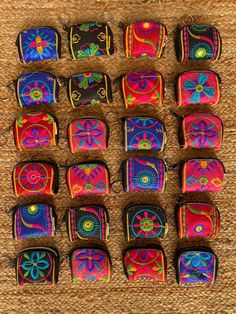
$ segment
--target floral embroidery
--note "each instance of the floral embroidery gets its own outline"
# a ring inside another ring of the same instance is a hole
[[[45,276],[45,272],[44,271],[48,269],[50,265],[48,261],[49,260],[44,259],[44,258],[46,255],[45,251],[40,254],[39,252],[33,252],[31,253],[24,253],[24,258],[26,259],[22,264],[21,266],[24,271],[25,269],[24,276],[24,277],[28,277],[30,275],[33,280],[36,280]]]
[[[77,261],[81,262],[80,263],[79,270],[83,269],[85,267],[87,272],[93,272],[93,271],[96,267],[96,270],[100,271],[101,269],[100,262],[101,264],[104,260],[104,255],[97,251],[92,249],[93,250],[86,250],[77,255]]]
[[[153,74],[153,72],[145,71],[147,72],[134,72],[134,73],[130,75],[128,79],[130,83],[134,84],[138,84],[137,85],[140,90],[144,90],[148,88],[150,84],[150,82],[155,81],[156,81],[156,75]]]
[[[99,28],[103,25],[102,24],[97,22],[93,22],[91,23],[84,23],[79,26],[79,28],[81,31],[85,31],[86,32],[90,30],[94,30]]]
[[[38,147],[42,145],[46,145],[47,143],[51,142],[51,139],[49,137],[41,135],[40,134],[39,130],[37,128],[33,128],[31,131],[31,138],[25,138],[23,141],[23,145],[30,147],[35,146],[33,147]]]
[[[33,103],[34,103],[37,105],[44,103],[47,103],[47,98],[46,98],[49,94],[49,90],[47,85],[44,83],[40,83],[39,81],[35,81],[26,85],[24,91],[20,96],[26,100],[26,101],[29,105]]]
[[[195,145],[198,143],[199,146],[201,147],[206,145],[206,143],[210,145],[211,146],[213,146],[215,144],[211,141],[217,138],[217,132],[213,130],[212,129],[216,126],[213,124],[208,125],[204,120],[201,120],[197,125],[193,123],[192,125],[193,129],[191,132],[190,136],[194,138],[196,138],[193,142],[192,144]]]
[[[100,143],[96,138],[101,136],[102,132],[101,129],[97,128],[98,124],[99,123],[96,123],[92,124],[88,119],[83,126],[81,124],[77,124],[79,131],[76,132],[74,136],[81,139],[81,142],[77,144],[80,146],[82,146],[85,141],[87,145],[91,147],[93,145],[99,145]]]
[[[78,75],[77,75],[75,79],[79,81],[79,85],[77,85],[81,88],[86,89],[89,87],[90,88],[97,85],[97,83],[99,83],[101,82],[103,77],[101,73],[91,72],[86,72],[86,73]]]
[[[41,178],[41,177],[40,173],[36,170],[29,170],[31,171],[27,172],[26,178],[28,182],[32,185],[37,184]],[[43,177],[44,179],[44,176]]]
[[[77,58],[83,58],[91,56],[98,56],[102,55],[102,52],[100,50],[98,45],[93,43],[89,43],[91,44],[86,44],[82,47],[81,45],[81,48],[83,48],[83,50],[78,50],[77,54]]]
[[[186,265],[186,266],[190,266],[188,265],[192,264],[194,268],[195,267],[201,266],[206,267],[207,263],[206,262],[210,260],[211,256],[209,256],[209,254],[202,252],[191,252],[187,254],[185,254],[185,259],[187,260]]]

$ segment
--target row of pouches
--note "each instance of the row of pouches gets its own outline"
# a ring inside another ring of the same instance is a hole
[[[54,285],[58,282],[58,278],[60,265],[59,253],[55,248],[47,247],[32,247],[24,250],[19,253],[15,261],[16,274],[17,284],[21,286],[28,284],[39,284],[46,283],[50,285]],[[129,247],[123,251],[123,266],[125,274],[130,282],[134,282],[137,280],[155,280],[161,282],[166,282],[167,278],[167,261],[164,251],[160,245],[137,245]],[[192,247],[176,251],[175,259],[176,275],[178,283],[182,285],[207,283],[212,284],[216,281],[218,266],[218,259],[212,250],[206,247]],[[71,275],[73,282],[78,284],[83,281],[88,281],[111,282],[112,266],[110,254],[105,246],[91,245],[85,245],[73,249],[69,254],[69,259],[71,271]]]
[[[215,27],[208,25],[186,25],[182,27],[178,27],[176,35],[176,55],[179,62],[191,60],[211,60],[215,61],[220,58],[221,50],[221,38],[219,32]],[[70,52],[73,59],[80,59],[92,56],[112,55],[114,51],[113,35],[111,29],[106,23],[94,22],[78,24],[67,28],[68,34],[68,43]],[[124,31],[124,52],[126,57],[140,57],[145,56],[159,58],[162,56],[167,37],[167,31],[164,24],[153,21],[139,21],[126,25],[120,22],[120,26]],[[54,28],[46,26],[42,27],[30,28],[23,31],[19,34],[16,43],[18,47],[19,55],[21,62],[26,63],[44,60],[57,59],[61,58],[61,37],[58,31]]]
[[[53,195],[57,194],[59,187],[59,169],[56,163],[44,161],[27,161],[17,164],[14,168],[12,177],[13,181],[14,192],[17,197],[35,195]],[[189,192],[221,192],[225,181],[225,171],[223,163],[219,159],[207,158],[194,158],[180,163],[176,166],[179,170],[180,184],[181,191],[184,193]],[[141,191],[149,191],[164,192],[167,180],[167,164],[161,159],[146,157],[133,157],[124,161],[121,168],[122,176],[122,183],[124,192]],[[110,173],[106,164],[98,161],[82,163],[67,167],[66,176],[66,181],[71,197],[74,198],[84,195],[98,194],[103,195],[111,192]],[[120,182],[112,182],[113,189],[115,184]]]
[[[11,211],[13,220],[13,239],[18,240],[31,238],[54,237],[59,229],[62,221],[66,222],[69,241],[74,242],[78,240],[107,240],[109,236],[109,215],[107,210],[104,206],[96,205],[89,205],[68,209],[62,220],[58,224],[57,214],[54,207],[46,203],[31,203],[29,204],[15,206]],[[220,229],[220,215],[218,209],[213,205],[208,203],[194,202],[177,202],[175,212],[176,225],[179,238],[216,238]],[[168,232],[168,224],[166,210],[160,207],[146,204],[128,206],[122,210],[122,216],[123,228],[126,241],[131,241],[139,239],[161,239],[165,238]]]
[[[14,82],[16,97],[20,107],[30,107],[55,103],[59,103],[59,86],[63,84],[67,85],[67,92],[69,101],[74,108],[79,106],[94,105],[105,103],[111,103],[113,100],[112,83],[110,77],[106,74],[99,72],[85,72],[74,75],[69,78],[57,77],[53,74],[46,72],[31,72],[20,75]],[[162,74],[155,71],[140,71],[138,72],[132,72],[122,76],[115,80],[114,85],[119,84],[122,97],[126,108],[130,108],[142,105],[149,105],[158,106],[163,104],[164,99],[165,83]],[[175,82],[175,87],[176,101],[179,106],[184,106],[196,104],[200,104],[204,105],[208,104],[217,105],[220,99],[220,90],[221,80],[218,74],[212,71],[200,70],[187,71],[177,76]]]

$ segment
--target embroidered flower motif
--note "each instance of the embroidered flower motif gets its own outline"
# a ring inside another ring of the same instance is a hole
[[[205,267],[207,266],[207,262],[209,262],[212,256],[207,253],[203,252],[189,252],[189,253],[184,255],[185,260],[187,260],[185,265],[187,266],[198,267]]]
[[[40,146],[49,144],[51,141],[51,140],[48,136],[44,135],[46,136],[41,135],[38,129],[37,128],[33,128],[31,131],[31,137],[25,138],[23,142],[23,145],[27,147],[38,147]]]
[[[102,130],[98,128],[98,124],[97,122],[93,123],[89,120],[87,120],[83,125],[79,123],[77,124],[77,128],[80,130],[76,132],[74,136],[78,139],[82,139],[81,140],[78,144],[79,147],[81,147],[85,144],[90,147],[94,146],[93,145],[97,146],[101,145],[100,141],[96,138],[99,138],[102,134]]]
[[[102,42],[106,40],[106,36],[104,32],[100,32],[97,36],[98,39]]]
[[[150,150],[155,148],[158,147],[157,143],[155,142],[156,138],[156,137],[147,133],[143,133],[141,138],[139,135],[135,137],[135,139],[137,142],[132,145],[132,148],[140,150]]]
[[[208,79],[208,75],[201,73],[199,73],[198,78],[198,79],[192,81],[188,80],[185,81],[184,86],[184,90],[190,91],[190,92],[192,95],[190,99],[190,102],[195,104],[198,103],[201,98],[205,97],[214,98],[215,88],[208,87],[209,85]]]
[[[127,100],[126,98],[128,105],[132,105],[133,103],[134,101],[135,103],[136,98],[137,97],[135,97],[130,94],[127,95]]]
[[[33,185],[38,183],[40,181],[41,177],[40,173],[36,170],[31,170],[27,172],[26,177],[28,182]]]
[[[102,74],[94,72],[86,72],[86,73],[78,75],[74,77],[75,83],[76,84],[77,84],[76,80],[77,81],[79,82],[78,86],[81,88],[86,89],[89,87],[90,88],[96,86],[97,84],[101,82],[103,77]]]
[[[192,143],[193,145],[197,145],[197,144],[201,147],[206,146],[204,145],[209,144],[210,146],[214,146],[214,143],[210,140],[212,139],[216,139],[217,137],[217,132],[213,130],[212,130],[215,126],[212,122],[209,126],[204,120],[202,120],[197,124],[193,123],[192,125],[193,129],[190,134],[190,137],[194,138],[194,140]]]
[[[77,258],[76,258],[79,263],[78,270],[80,271],[84,268],[90,273],[92,273],[94,271],[98,272],[102,270],[101,264],[104,262],[104,255],[96,250],[92,249],[84,249],[82,252],[77,255]]]
[[[131,229],[132,227],[137,235],[137,236],[152,237],[157,235],[157,232],[158,234],[160,230],[158,230],[162,227],[158,221],[157,217],[152,211],[148,212],[149,211],[143,211],[145,212],[141,212],[135,216],[135,219],[133,220],[133,224],[131,224]]]
[[[130,75],[129,74],[128,80],[130,83],[137,84],[138,88],[142,90],[144,90],[148,87],[149,83],[154,81],[157,79],[156,75],[151,72],[147,71],[143,72],[135,72],[134,74]]]
[[[25,269],[24,276],[24,277],[28,277],[30,275],[33,280],[35,280],[39,279],[39,277],[43,278],[45,275],[46,274],[42,271],[48,269],[50,265],[49,261],[43,258],[47,255],[45,254],[47,253],[43,252],[41,254],[38,252],[33,252],[29,255],[28,253],[24,253],[24,258],[26,259],[22,264],[21,266],[24,271]]]
[[[48,86],[44,83],[40,83],[39,81],[33,81],[26,85],[26,86],[23,92],[20,96],[26,99],[28,104],[36,103],[36,105],[41,105],[39,104],[47,103],[48,101],[46,97],[50,95]]]
[[[84,23],[80,25],[79,24],[79,29],[82,31],[88,32],[86,31],[92,31],[101,27],[103,25],[100,23],[96,22],[93,22],[89,23]]]
[[[77,58],[83,58],[91,56],[98,56],[102,55],[102,54],[101,50],[100,50],[98,45],[93,43],[89,43],[91,44],[86,44],[82,46],[81,45],[81,50],[78,50],[77,54]]]
[[[41,39],[43,38],[39,35],[37,35],[34,40],[29,43],[29,46],[32,48],[36,49],[36,50],[40,56],[41,55],[43,54],[44,47],[45,48],[49,45],[48,41]]]

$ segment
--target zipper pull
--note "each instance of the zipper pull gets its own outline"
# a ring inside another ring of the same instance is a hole
[[[126,29],[126,25],[122,22],[119,22],[118,27],[124,30]]]

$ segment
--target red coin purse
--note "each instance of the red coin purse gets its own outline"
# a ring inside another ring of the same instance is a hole
[[[50,162],[40,161],[31,161],[27,162],[22,162],[18,164],[14,167],[12,179],[13,181],[14,192],[17,197],[35,195],[53,195],[58,192],[59,182],[59,170],[56,164]]]
[[[181,163],[180,168],[180,175],[181,189],[183,193],[188,192],[221,192],[224,184],[224,177],[225,171],[223,163],[217,159],[191,159]]]
[[[68,168],[66,175],[66,180],[69,191],[72,198],[83,195],[98,194],[108,194],[110,191],[110,184],[109,171],[105,163],[99,162],[95,162],[93,163],[83,163],[72,166]]]
[[[56,146],[58,142],[59,138],[59,131],[58,122],[55,116],[51,114],[47,113],[31,113],[27,114],[22,114],[19,118],[15,120],[13,128],[14,137],[16,148],[19,150],[25,150],[37,148],[41,147],[45,147]]]
[[[178,236],[181,238],[190,238],[194,237],[207,238],[216,238],[219,232],[220,228],[220,214],[216,206],[206,203],[197,203],[187,202],[185,203],[178,203],[175,210],[176,226],[177,226]]]
[[[165,88],[164,79],[162,74],[155,71],[141,71],[137,72],[132,72],[125,75],[121,78],[121,92],[123,100],[127,109],[137,106],[142,105],[146,105],[161,106],[163,102],[164,98],[164,86]]]

